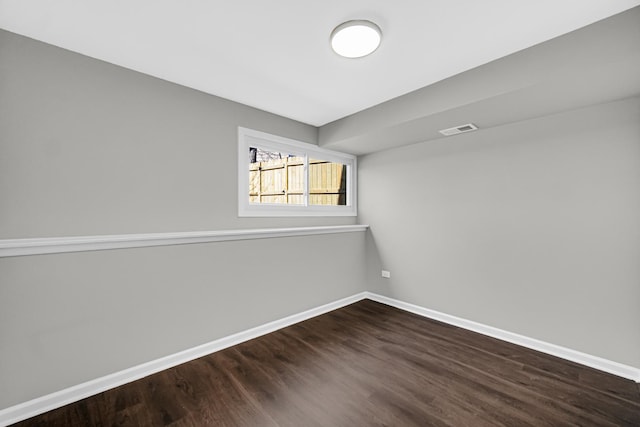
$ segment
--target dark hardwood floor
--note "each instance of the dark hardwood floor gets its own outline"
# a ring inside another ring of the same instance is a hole
[[[346,307],[97,395],[17,424],[27,426],[318,426],[640,426],[640,389],[636,383],[560,359],[401,311],[366,299]]]

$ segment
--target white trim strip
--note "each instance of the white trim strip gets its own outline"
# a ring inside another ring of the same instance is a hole
[[[175,366],[258,337],[359,301],[365,298],[425,317],[436,320],[552,355],[635,381],[640,383],[640,369],[520,335],[394,299],[367,291],[290,316],[168,356],[105,376],[7,408],[0,411],[0,427],[4,427],[105,391]]]
[[[105,391],[190,361],[295,324],[356,302],[366,298],[366,292],[358,294],[333,302],[253,328],[177,353],[74,386],[4,409],[0,411],[0,427],[4,427]]]
[[[39,238],[13,239],[0,240],[0,258],[5,257],[59,253],[131,248],[200,243],[256,239],[314,235],[366,231],[369,225],[341,225],[337,226],[326,226],[283,228],[232,230],[187,232],[140,234]]]
[[[500,329],[440,312],[366,291],[366,298],[406,311],[425,317],[476,332],[531,349],[577,363],[640,383],[640,368],[630,366],[567,348]]]

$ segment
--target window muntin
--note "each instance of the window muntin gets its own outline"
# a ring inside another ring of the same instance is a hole
[[[314,145],[239,127],[239,185],[238,189],[239,207],[239,216],[355,216],[357,212],[356,207],[356,156],[323,149]]]

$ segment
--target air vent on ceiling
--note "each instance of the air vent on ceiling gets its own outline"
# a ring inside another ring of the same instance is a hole
[[[438,131],[442,134],[446,136],[449,136],[462,133],[473,131],[478,129],[478,127],[473,124],[470,123],[462,125],[442,130]]]

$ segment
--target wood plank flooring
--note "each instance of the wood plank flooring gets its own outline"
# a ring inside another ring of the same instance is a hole
[[[591,426],[640,426],[640,389],[636,383],[550,356],[408,313],[365,299],[346,307],[159,373],[22,422],[15,426],[296,426]]]

